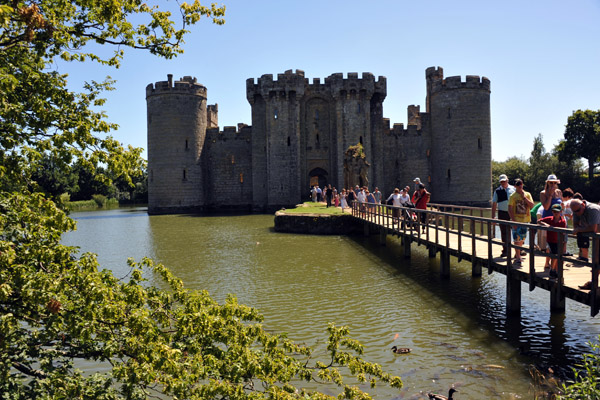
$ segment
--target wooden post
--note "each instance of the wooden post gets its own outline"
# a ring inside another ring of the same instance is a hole
[[[476,237],[475,230],[475,221],[471,220],[470,230],[471,234],[472,259],[472,276],[477,277],[481,276],[482,272],[481,264],[477,261],[476,242],[475,235]]]
[[[592,245],[592,275],[591,279],[592,283],[592,289],[590,293],[591,299],[591,316],[593,317],[598,314],[599,309],[598,298],[598,271],[599,265],[598,263],[600,250],[599,241],[594,235],[591,239]]]
[[[440,251],[440,274],[441,278],[449,278],[450,274],[450,253],[447,248],[445,248]]]
[[[386,239],[387,235],[386,228],[382,226],[379,228],[380,232],[380,243],[382,246],[386,246]]]
[[[436,256],[437,250],[435,245],[429,245],[429,258],[435,258]]]
[[[563,291],[563,250],[562,252],[564,242],[562,233],[558,233],[558,241],[557,245],[558,249],[558,277],[554,285],[550,290],[551,298],[550,302],[550,306],[551,312],[565,312],[565,297]]]
[[[463,226],[463,221],[462,216],[459,216],[458,219],[458,233],[457,231],[458,237],[457,236],[458,241],[458,261],[459,263],[462,259],[462,246]]]
[[[529,247],[530,251],[529,270],[529,291],[533,291],[535,288],[535,280],[536,276],[535,269],[535,242],[536,230],[532,228],[529,233]]]
[[[492,273],[493,272],[492,265],[492,258],[493,256],[492,251],[493,227],[492,223],[488,221],[487,224],[487,240],[488,250],[487,259],[488,271],[488,275]]]
[[[520,314],[521,302],[521,281],[515,278],[510,272],[510,266],[508,271],[507,269],[506,296],[506,307],[507,315],[516,314]]]

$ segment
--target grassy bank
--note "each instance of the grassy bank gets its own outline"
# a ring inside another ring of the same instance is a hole
[[[298,213],[328,214],[342,214],[342,211],[340,207],[326,207],[326,203],[310,202],[306,202],[294,208],[282,210],[283,212],[291,214]]]
[[[113,199],[97,199],[68,202],[66,202],[67,208],[71,211],[77,211],[94,210],[106,208],[115,208],[119,206],[119,203],[117,199],[111,198]]]

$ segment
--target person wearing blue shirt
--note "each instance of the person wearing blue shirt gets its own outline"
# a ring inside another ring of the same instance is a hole
[[[491,218],[496,220],[496,210],[498,210],[498,214],[497,219],[502,220],[510,221],[510,217],[508,211],[508,201],[510,197],[515,191],[515,187],[509,184],[507,175],[501,174],[499,178],[500,185],[494,192],[492,202],[492,209]],[[509,225],[501,225],[500,228],[503,246],[503,250],[501,254],[501,258],[507,256],[508,252],[506,248],[507,237],[510,227]]]

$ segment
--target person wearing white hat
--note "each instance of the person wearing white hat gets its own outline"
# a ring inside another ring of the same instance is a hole
[[[542,217],[552,216],[552,212],[551,209],[554,204],[558,204],[562,203],[562,191],[558,187],[560,180],[554,174],[550,174],[546,181],[544,190],[540,192],[540,201],[544,207],[544,211]]]
[[[515,191],[514,186],[510,185],[508,181],[508,177],[504,174],[501,174],[499,178],[500,186],[494,191],[492,203],[492,211],[491,218],[496,219],[496,210],[498,210],[498,215],[497,219],[501,220],[510,221],[510,216],[508,212],[508,201],[510,197]],[[508,253],[506,247],[507,238],[510,231],[510,225],[501,225],[500,228],[503,246],[503,250],[500,257],[505,257]]]

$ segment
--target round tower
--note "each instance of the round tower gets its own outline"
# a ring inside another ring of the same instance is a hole
[[[151,214],[201,209],[204,204],[203,181],[201,159],[207,124],[206,88],[191,77],[186,76],[175,82],[169,73],[168,80],[149,84],[146,88],[147,111],[148,193],[148,212]]]
[[[490,107],[490,80],[484,77],[474,76],[466,76],[466,81],[462,83],[460,75],[444,79],[442,69],[428,68],[426,73],[427,83],[427,103],[430,116],[431,138],[431,182],[432,202],[439,202],[470,205],[489,206],[491,198],[491,130]]]

